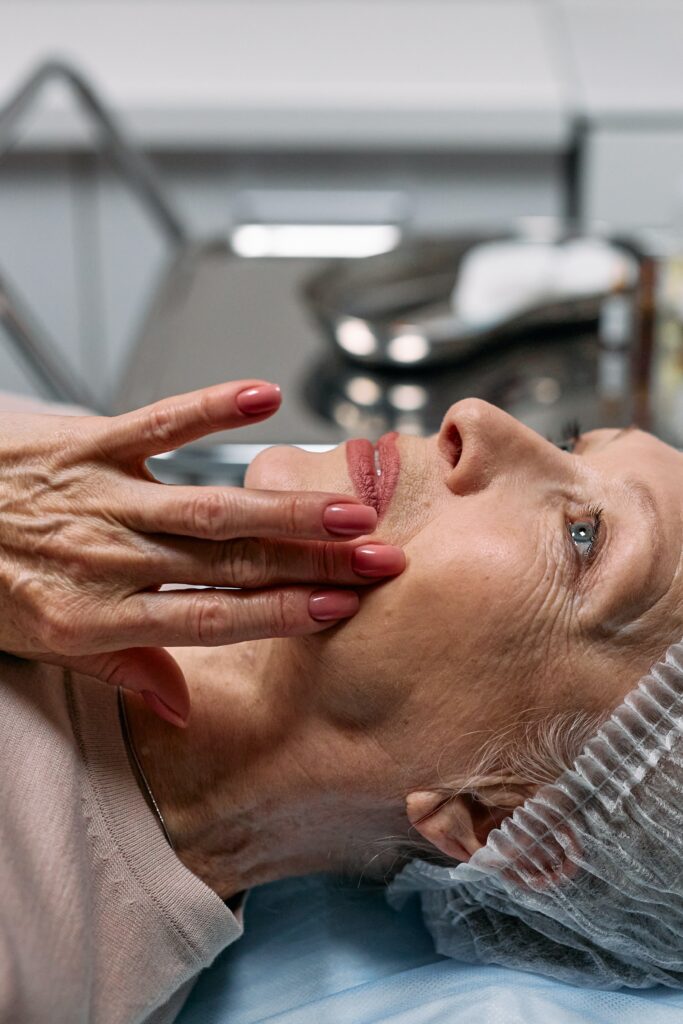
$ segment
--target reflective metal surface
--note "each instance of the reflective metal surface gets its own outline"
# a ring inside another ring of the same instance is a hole
[[[436,431],[448,406],[462,397],[477,396],[497,404],[544,434],[559,437],[564,423],[578,416],[585,428],[600,425],[626,425],[632,417],[631,385],[634,327],[631,297],[613,295],[591,323],[577,330],[571,325],[528,331],[522,339],[504,338],[477,356],[462,360],[457,367],[390,371],[358,366],[333,351],[310,316],[300,290],[318,264],[308,260],[238,260],[216,245],[183,254],[154,303],[127,374],[118,391],[117,408],[131,408],[172,393],[221,380],[253,376],[277,380],[283,388],[283,405],[276,417],[238,431],[209,438],[153,465],[162,478],[238,482],[255,451],[263,445],[287,443],[329,446],[360,434],[374,439],[390,429],[423,434]]]
[[[500,347],[457,367],[399,376],[350,366],[341,359],[322,361],[311,369],[307,379],[306,398],[317,411],[350,435],[378,436],[391,429],[422,435],[437,431],[443,415],[450,404],[467,397],[475,396],[497,405],[541,432],[551,434],[567,421],[577,416],[588,427],[604,423],[606,410],[597,389],[601,355],[593,332],[570,333],[565,329],[556,336],[539,335],[519,345]]]
[[[596,320],[602,299],[613,290],[632,291],[637,279],[637,263],[631,252],[603,239],[577,237],[560,232],[557,237],[538,238],[515,235],[486,239],[479,236],[452,240],[404,242],[397,250],[365,260],[336,262],[311,278],[303,294],[326,337],[347,359],[370,367],[394,369],[451,365],[505,341],[518,340],[534,328],[579,327]]]

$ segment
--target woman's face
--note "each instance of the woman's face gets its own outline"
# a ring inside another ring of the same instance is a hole
[[[373,729],[390,755],[408,765],[415,781],[426,781],[438,761],[444,766],[476,752],[485,733],[496,733],[526,714],[580,711],[609,712],[670,643],[683,634],[681,554],[683,494],[683,455],[641,430],[596,430],[577,439],[572,451],[562,450],[492,405],[473,399],[456,403],[447,411],[438,435],[425,439],[400,435],[396,440],[399,470],[393,494],[380,519],[375,537],[404,547],[408,565],[401,576],[362,592],[361,609],[354,618],[330,631],[293,641],[298,663],[312,674],[341,717]],[[346,443],[326,454],[311,454],[295,448],[274,448],[260,454],[248,471],[247,487],[354,491],[354,445]],[[387,459],[385,473],[394,474],[397,466]]]

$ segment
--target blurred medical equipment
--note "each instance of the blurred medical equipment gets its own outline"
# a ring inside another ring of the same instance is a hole
[[[75,69],[63,62],[48,61],[37,68],[0,109],[0,160],[13,147],[20,124],[46,86],[55,81],[62,82],[70,89],[99,134],[99,143],[110,156],[124,180],[146,206],[169,241],[177,247],[187,244],[188,237],[181,221],[166,200],[152,164],[146,158],[143,152],[130,145],[114,116],[84,77]],[[97,408],[99,403],[87,387],[71,369],[67,370],[59,359],[57,346],[38,324],[25,303],[4,276],[0,273],[0,321],[6,329],[8,336],[46,392],[46,397],[80,406]]]
[[[650,408],[652,415],[652,429],[665,440],[683,449],[683,234],[677,238],[659,239],[658,253],[659,257],[652,285],[652,304],[653,310],[651,330]]]
[[[535,971],[575,984],[601,988],[665,986],[683,989],[683,643],[675,643],[584,748],[573,767],[514,812],[467,863],[450,869],[417,861],[407,866],[390,887],[390,898],[399,904],[403,894],[420,891],[424,918],[440,953],[465,961],[489,963]]]
[[[453,364],[503,342],[511,343],[539,326],[547,330],[596,321],[604,297],[617,293],[633,293],[638,281],[638,259],[624,247],[600,238],[575,237],[563,231],[555,221],[527,219],[517,237],[484,241],[475,238],[460,241],[457,246],[441,243],[404,246],[378,260],[338,265],[325,271],[310,282],[305,293],[323,328],[346,357],[369,366],[398,369]]]
[[[261,447],[284,442],[324,449],[358,433],[376,437],[390,428],[422,434],[436,429],[447,406],[461,396],[476,395],[499,405],[544,434],[558,436],[567,420],[579,418],[584,428],[630,423],[636,410],[644,423],[647,410],[649,361],[643,355],[651,321],[643,290],[645,260],[634,243],[580,235],[555,221],[529,219],[514,232],[435,239],[412,238],[401,228],[401,196],[388,190],[377,198],[384,224],[356,225],[344,260],[322,263],[319,258],[291,256],[291,225],[271,223],[278,210],[261,195],[246,197],[242,224],[229,235],[195,239],[169,201],[148,158],[129,142],[119,123],[82,75],[64,64],[52,62],[36,70],[0,113],[0,156],[6,152],[39,92],[54,78],[68,84],[96,128],[99,144],[112,158],[125,184],[142,202],[169,248],[168,262],[133,344],[123,373],[105,396],[95,395],[65,367],[54,343],[32,314],[27,300],[0,274],[0,321],[49,397],[116,412],[222,379],[259,375],[279,380],[286,398],[276,420],[247,428],[238,444],[218,437],[155,461],[155,472],[167,480],[240,482],[246,466]],[[311,222],[306,244],[324,253],[332,228]],[[310,217],[326,205],[315,191],[310,192]],[[358,244],[377,254],[358,259]],[[287,258],[273,256],[286,238]]]
[[[492,966],[474,965],[443,958],[436,952],[421,917],[418,900],[413,897],[399,914],[388,907],[381,887],[320,875],[280,882],[252,890],[245,907],[245,935],[201,975],[178,1020],[178,1024],[341,1024],[577,1024],[678,1024],[683,1013],[683,991],[666,989],[608,992],[589,987],[579,989],[539,975]]]

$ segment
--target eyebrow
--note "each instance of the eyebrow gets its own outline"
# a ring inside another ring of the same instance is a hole
[[[651,543],[648,544],[649,560],[646,572],[634,595],[633,607],[638,610],[636,618],[650,607],[650,602],[644,609],[642,600],[650,597],[654,588],[663,551],[664,539],[661,527],[657,503],[653,493],[649,486],[642,480],[630,476],[623,479],[623,483],[627,490],[629,495],[638,506],[641,512],[648,521],[651,531]]]
[[[646,571],[632,597],[628,603],[632,610],[629,623],[623,622],[617,626],[617,631],[634,626],[641,617],[657,600],[650,600],[657,580],[659,563],[661,563],[665,541],[661,526],[658,504],[650,487],[642,480],[632,476],[628,476],[622,479],[622,483],[629,497],[637,506],[648,522],[651,532],[651,542],[648,546],[650,556]],[[638,424],[633,423],[618,430],[602,447],[606,446],[639,429]],[[623,602],[620,609],[625,610]]]
[[[653,583],[656,578],[656,569],[662,552],[663,538],[660,523],[657,503],[653,493],[649,486],[642,480],[630,476],[625,478],[623,482],[630,496],[638,506],[648,521],[652,531],[653,542],[650,548],[650,560],[644,582],[645,587],[652,587]],[[639,429],[635,422],[617,431],[617,432],[606,444],[610,444]]]
[[[642,480],[632,477],[626,477],[623,482],[631,495],[639,506],[641,510],[649,520],[655,536],[654,548],[659,550],[662,540],[657,503],[649,486]]]

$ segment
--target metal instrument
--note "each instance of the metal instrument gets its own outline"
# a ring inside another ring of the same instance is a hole
[[[582,239],[560,232],[547,242],[520,235],[460,238],[455,241],[409,241],[394,251],[361,261],[340,261],[309,280],[304,295],[323,332],[346,358],[369,367],[399,370],[408,368],[453,365],[469,357],[521,337],[540,328],[546,331],[571,325],[577,328],[596,322],[603,299],[613,291],[633,291],[637,280],[637,261],[625,247],[595,239]],[[537,286],[546,265],[571,254],[571,246],[602,252],[603,280],[579,289],[563,278],[561,266],[555,280],[545,292]],[[501,304],[500,293],[513,288],[521,259],[532,257],[527,280],[519,280],[517,292]],[[471,316],[469,296],[478,290],[487,300],[485,314]]]

